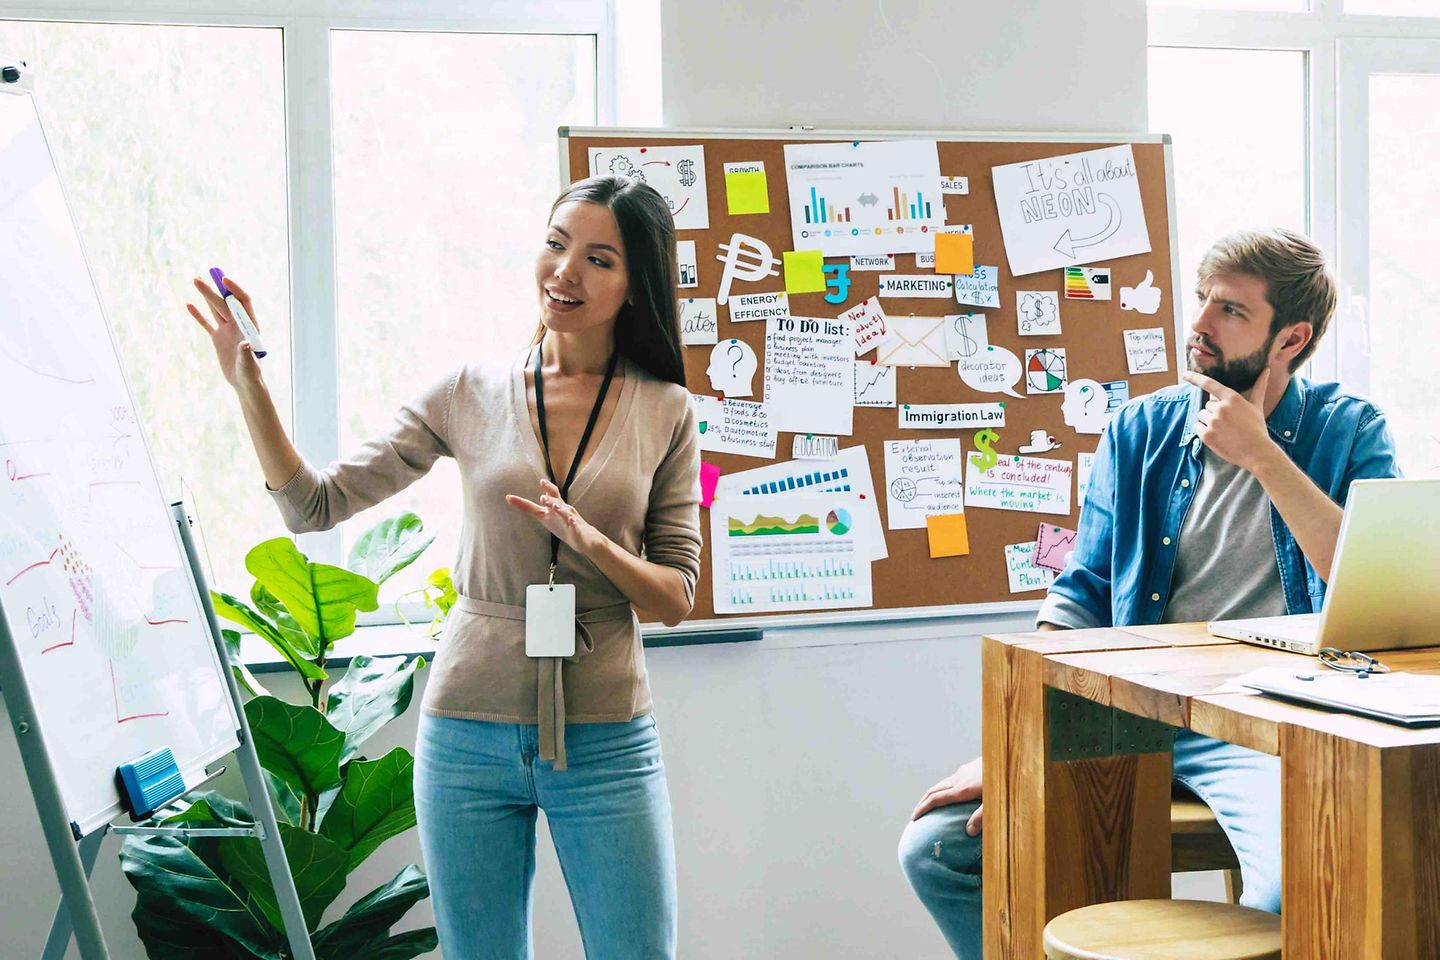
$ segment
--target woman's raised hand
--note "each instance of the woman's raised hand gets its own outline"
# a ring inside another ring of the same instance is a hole
[[[223,299],[206,283],[198,277],[193,281],[196,288],[204,299],[210,314],[210,320],[193,304],[187,303],[187,309],[194,320],[209,336],[216,353],[222,374],[232,388],[241,391],[264,386],[259,364],[248,341],[246,341]],[[227,276],[224,282],[254,321],[255,313],[250,297],[232,278]]]

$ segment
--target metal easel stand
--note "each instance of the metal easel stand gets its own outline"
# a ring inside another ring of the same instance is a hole
[[[19,734],[35,733],[26,752],[26,736],[20,736],[22,751],[62,892],[42,960],[63,960],[72,932],[84,960],[109,960],[88,882],[103,837],[107,831],[122,835],[196,837],[253,837],[260,842],[294,960],[316,960],[269,794],[216,617],[190,531],[191,522],[182,503],[174,503],[172,510],[239,724],[237,757],[255,823],[252,827],[191,829],[170,827],[108,826],[80,839],[78,850],[69,824],[64,822],[63,806],[48,757],[38,739],[38,730],[20,730],[22,712],[34,716],[23,682],[12,685],[10,674],[19,679],[18,659],[13,665],[5,661],[15,653],[7,635],[0,638],[0,681],[6,691],[18,688],[23,696],[18,704],[6,699]],[[187,790],[193,790],[224,772],[223,768]],[[30,753],[36,753],[41,770],[32,770]],[[0,616],[0,631],[6,631],[4,618]]]

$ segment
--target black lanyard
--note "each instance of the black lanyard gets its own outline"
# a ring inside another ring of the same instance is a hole
[[[544,399],[542,367],[543,339],[542,343],[537,345],[534,372],[537,417],[544,451],[546,471],[551,481],[559,487],[562,499],[568,503],[569,491],[580,466],[582,458],[597,422],[618,363],[618,351],[613,353],[608,364],[605,376],[563,485],[556,478],[551,461]],[[553,582],[561,540],[552,533],[550,575]]]

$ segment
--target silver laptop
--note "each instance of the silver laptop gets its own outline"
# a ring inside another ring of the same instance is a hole
[[[1208,625],[1210,633],[1216,636],[1314,655],[1322,646],[1354,651],[1440,645],[1440,479],[1377,479],[1352,482],[1324,602],[1319,614],[1214,621]]]

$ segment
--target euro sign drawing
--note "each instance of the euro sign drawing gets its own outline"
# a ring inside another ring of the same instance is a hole
[[[973,441],[976,448],[980,452],[978,456],[972,454],[971,459],[975,466],[982,471],[987,471],[993,468],[998,462],[998,455],[994,450],[992,445],[999,439],[999,433],[989,428],[984,428],[976,434]]]
[[[732,281],[757,282],[771,276],[778,276],[779,261],[775,258],[769,245],[759,239],[735,232],[727,244],[720,244],[719,249],[724,253],[715,258],[725,264],[717,296],[717,305],[726,305]]]

